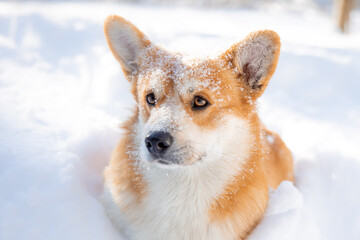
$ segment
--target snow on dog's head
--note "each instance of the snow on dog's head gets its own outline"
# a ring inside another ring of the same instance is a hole
[[[244,40],[234,45],[224,53],[215,58],[195,59],[188,59],[179,54],[172,54],[151,43],[146,36],[133,25],[122,18],[117,16],[110,16],[105,23],[105,33],[111,50],[120,63],[127,78],[132,83],[132,91],[138,104],[138,131],[137,141],[142,160],[153,163],[158,166],[173,165],[177,166],[199,164],[217,159],[219,155],[224,159],[234,156],[245,156],[254,141],[254,133],[260,125],[256,112],[255,100],[262,94],[275,70],[280,50],[280,42],[277,34],[268,30],[252,33]]]

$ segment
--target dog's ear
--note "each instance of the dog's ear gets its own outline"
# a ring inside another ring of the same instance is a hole
[[[110,15],[106,20],[104,26],[104,30],[107,41],[110,48],[115,58],[119,61],[126,76],[132,76],[136,74],[138,70],[139,66],[139,56],[142,50],[148,46],[150,42],[144,34],[131,23],[127,21],[123,18],[115,15]]]
[[[233,66],[235,66],[239,72],[238,76],[240,81],[244,81],[246,86],[250,89],[251,94],[253,98],[257,98],[262,94],[275,70],[278,61],[280,50],[280,38],[276,32],[268,30],[262,30],[250,34],[242,41],[232,46],[225,54],[228,60],[232,62]]]

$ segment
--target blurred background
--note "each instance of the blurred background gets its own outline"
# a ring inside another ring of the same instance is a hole
[[[51,2],[68,2],[91,3],[116,3],[137,4],[159,6],[188,6],[200,8],[262,8],[270,6],[280,8],[286,8],[292,10],[302,10],[304,11],[314,9],[324,11],[329,13],[333,16],[335,25],[343,32],[348,31],[349,23],[353,9],[359,9],[360,5],[360,0],[61,0],[39,0],[35,1],[25,0],[1,0],[5,2]]]
[[[206,0],[66,1],[0,1],[0,239],[122,239],[105,214],[98,198],[102,190],[102,172],[108,161],[111,152],[122,134],[117,126],[128,117],[135,104],[119,65],[109,51],[103,32],[103,22],[108,15],[117,14],[131,21],[155,43],[169,50],[197,56],[215,56],[257,29],[272,29],[281,36],[282,46],[278,67],[258,105],[260,117],[269,128],[279,133],[294,154],[296,181],[295,185],[285,185],[271,195],[270,204],[273,208],[249,239],[297,239],[360,240],[360,192],[358,188],[360,181],[360,22],[359,0],[329,0]]]

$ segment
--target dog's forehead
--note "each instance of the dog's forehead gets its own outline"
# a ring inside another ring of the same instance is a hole
[[[181,94],[190,94],[195,91],[200,91],[204,89],[207,89],[212,91],[219,90],[219,87],[218,87],[222,80],[220,76],[220,72],[219,63],[214,62],[210,59],[188,59],[184,58],[183,63],[186,67],[184,68],[178,68],[178,71],[174,78],[174,86],[177,91]]]
[[[207,89],[214,92],[220,90],[219,86],[223,80],[221,77],[221,70],[227,69],[228,67],[225,62],[208,58],[202,59],[189,57],[178,54],[157,53],[157,57],[147,57],[143,63],[144,68],[139,77],[141,81],[141,86],[152,89],[156,93],[164,93],[167,88],[173,89],[181,95],[190,94],[195,91],[200,91],[204,89]]]

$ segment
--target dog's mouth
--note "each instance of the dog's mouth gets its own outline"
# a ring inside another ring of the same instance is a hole
[[[158,164],[165,165],[174,165],[177,163],[173,163],[167,160],[161,159],[160,159],[156,161]]]
[[[164,156],[162,156],[153,160],[152,162],[162,165],[184,165],[182,166],[191,165],[202,160],[206,155],[205,153],[201,153],[193,148],[189,146],[185,146],[170,152]]]

